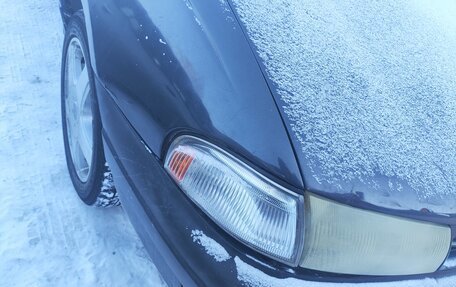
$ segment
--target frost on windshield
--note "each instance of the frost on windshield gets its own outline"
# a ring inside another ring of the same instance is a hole
[[[300,142],[310,170],[319,170],[313,175],[317,181],[336,186],[352,180],[366,182],[375,175],[394,178],[412,188],[421,199],[456,194],[456,16],[456,3],[451,1],[407,1],[403,0],[379,1],[318,1],[284,0],[271,1],[255,0],[233,0],[234,5],[252,40],[281,99],[286,116],[291,120],[293,130]]]

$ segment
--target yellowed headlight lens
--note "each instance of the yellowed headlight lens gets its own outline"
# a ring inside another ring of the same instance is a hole
[[[303,255],[300,265],[305,268],[343,274],[372,275],[404,275],[430,273],[436,271],[445,260],[451,244],[451,231],[449,227],[397,217],[355,208],[337,203],[309,193],[306,197],[306,231]]]

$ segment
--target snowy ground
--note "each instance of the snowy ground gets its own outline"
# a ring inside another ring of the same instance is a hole
[[[62,39],[62,27],[58,9],[58,0],[0,0],[0,204],[0,286],[163,286],[160,276],[121,208],[105,210],[87,207],[80,202],[73,190],[65,165],[60,119],[60,59]]]

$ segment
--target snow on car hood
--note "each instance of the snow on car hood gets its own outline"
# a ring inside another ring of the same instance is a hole
[[[402,0],[380,1],[353,1],[253,0],[231,0],[238,14],[253,42],[278,95],[284,112],[305,159],[305,171],[310,172],[311,180],[326,186],[343,189],[347,182],[358,182],[372,188],[385,189],[382,180],[387,182],[386,187],[392,192],[410,189],[420,201],[456,197],[456,17],[456,3],[452,1],[414,1]]]

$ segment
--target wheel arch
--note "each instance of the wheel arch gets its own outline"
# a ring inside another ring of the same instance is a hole
[[[78,11],[83,9],[83,5],[81,0],[60,0],[60,8],[62,16],[63,23],[65,27],[66,27],[69,20],[74,13]]]
[[[82,1],[80,0],[60,0],[60,5],[63,10],[64,11],[70,15],[77,11],[82,9],[83,8]]]

